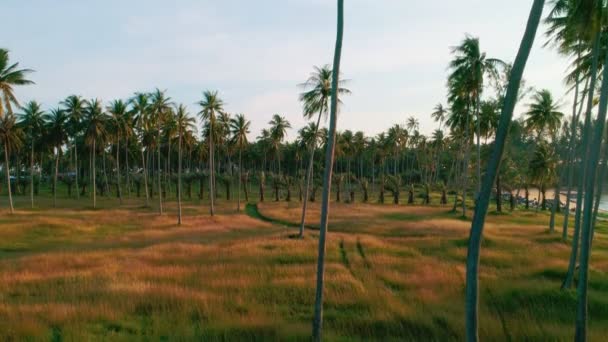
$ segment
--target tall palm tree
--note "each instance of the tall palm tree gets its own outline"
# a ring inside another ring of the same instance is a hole
[[[238,188],[237,207],[237,211],[240,211],[240,196],[242,184],[242,152],[244,148],[248,143],[247,136],[250,132],[250,126],[251,122],[245,118],[244,114],[238,114],[233,118],[231,119],[230,126],[231,126],[232,142],[239,151],[239,171]]]
[[[9,156],[12,151],[16,151],[22,146],[23,136],[22,130],[17,125],[15,116],[10,111],[1,116],[0,119],[0,142],[4,147],[4,153],[5,161],[4,166],[6,177],[9,202],[10,214],[14,213],[14,210],[12,198],[12,193],[10,177],[10,171]]]
[[[337,122],[338,102],[337,96],[332,96],[331,100],[328,142],[326,150],[325,167],[323,183],[323,194],[321,210],[317,273],[316,289],[312,337],[315,342],[320,342],[322,337],[323,301],[324,272],[325,260],[326,239],[328,223],[329,207],[329,200],[331,189],[333,163]],[[337,34],[333,65],[332,84],[332,94],[336,94],[339,86],[339,76],[343,36],[344,16],[343,8],[344,4],[344,0],[337,0]]]
[[[79,96],[75,95],[70,95],[63,101],[61,103],[66,114],[69,118],[68,129],[68,136],[72,138],[75,158],[75,185],[77,190],[76,193],[76,198],[79,198],[79,176],[77,139],[82,130],[82,122],[84,115],[84,106],[86,101]]]
[[[527,118],[525,122],[528,129],[532,132],[536,132],[538,142],[540,140],[545,132],[553,133],[560,127],[561,121],[564,115],[559,109],[560,105],[554,101],[552,96],[549,90],[543,89],[535,93],[532,98],[533,102],[529,105],[529,109],[526,113]]]
[[[460,45],[451,49],[454,57],[449,66],[451,72],[449,77],[448,84],[451,102],[464,102],[464,113],[467,117],[467,122],[473,122],[469,117],[473,111],[475,119],[479,116],[480,101],[484,86],[484,75],[490,75],[495,78],[498,66],[502,66],[505,64],[501,60],[493,58],[488,58],[480,49],[479,39],[471,36],[467,35]],[[480,121],[476,120],[478,124],[477,129],[477,193],[481,182],[481,165],[480,161],[481,157],[480,148]],[[470,147],[467,147],[467,154],[465,162],[465,177],[467,173]],[[469,128],[467,124],[467,136],[468,137]],[[466,187],[467,182],[465,178],[464,186]]]
[[[320,121],[323,116],[327,116],[329,101],[331,97],[332,70],[328,64],[322,67],[315,66],[307,81],[299,86],[304,88],[305,92],[301,93],[299,98],[303,105],[303,113],[305,118],[309,120],[313,118],[317,114],[317,119],[312,136],[317,136],[320,125]],[[303,197],[302,214],[299,236],[303,236],[308,198],[312,177],[314,160],[314,156],[316,148],[317,140],[313,139],[311,145],[308,145],[309,153],[309,160],[306,178],[305,192]],[[344,94],[350,94],[350,90],[343,87],[345,81],[340,79],[337,92],[339,95]],[[338,104],[340,100],[338,96]]]
[[[4,116],[7,113],[12,113],[12,105],[19,107],[19,103],[14,93],[13,87],[16,86],[34,84],[33,81],[26,79],[26,75],[34,71],[30,69],[17,69],[20,63],[9,64],[9,51],[0,47],[0,117]]]
[[[22,113],[19,116],[19,124],[23,131],[30,145],[30,195],[31,207],[34,208],[34,160],[35,146],[40,140],[44,133],[45,125],[45,114],[38,102],[34,101],[30,101],[24,105]]]
[[[291,128],[291,124],[283,117],[278,114],[274,114],[272,119],[269,123],[270,127],[271,142],[276,153],[278,164],[278,175],[280,176],[282,172],[281,169],[281,145],[287,134],[287,129]]]
[[[53,109],[46,115],[47,127],[47,140],[49,144],[55,148],[55,168],[53,184],[53,206],[56,207],[57,181],[59,160],[62,153],[62,147],[68,138],[68,117],[64,111],[60,109]]]
[[[116,155],[116,174],[117,188],[119,200],[122,205],[121,177],[120,176],[120,160],[119,156],[121,135],[123,135],[125,124],[124,119],[128,111],[126,103],[121,100],[113,100],[110,104],[106,109],[110,116],[111,130],[115,143]]]
[[[149,206],[149,199],[148,174],[148,168],[144,154],[144,150],[145,146],[144,141],[144,133],[150,107],[148,94],[144,93],[136,93],[130,101],[134,115],[133,119],[139,135],[141,146],[140,153],[141,151],[142,170],[144,178],[145,202],[146,207]]]
[[[150,95],[151,102],[150,105],[151,120],[155,123],[156,129],[157,160],[158,170],[157,178],[159,195],[159,214],[163,215],[162,193],[161,174],[162,170],[161,157],[161,131],[166,117],[172,106],[171,98],[167,97],[164,91],[157,89]]]
[[[431,117],[437,122],[439,122],[439,128],[441,131],[444,122],[446,119],[448,114],[448,110],[440,103],[434,107],[434,111],[431,113]]]
[[[85,143],[90,146],[90,152],[92,168],[92,178],[93,208],[96,208],[96,190],[97,186],[96,181],[96,160],[98,143],[105,143],[108,133],[106,124],[108,119],[102,108],[101,101],[94,99],[87,102],[85,108],[85,116],[84,120],[85,126]]]
[[[181,104],[175,108],[175,119],[178,131],[178,182],[177,189],[178,211],[178,225],[181,225],[182,221],[182,207],[181,203],[182,189],[182,146],[184,138],[184,135],[194,129],[195,125],[195,121],[194,118],[190,117],[185,106]]]
[[[208,136],[207,136],[209,148],[209,161],[210,203],[210,215],[213,216],[215,211],[214,207],[215,189],[214,152],[214,141],[216,138],[217,115],[224,112],[224,102],[219,96],[217,91],[210,91],[208,90],[203,93],[203,99],[197,103],[201,108],[199,115],[208,127]]]
[[[465,311],[466,333],[466,339],[470,342],[478,341],[478,299],[479,293],[478,280],[481,241],[486,216],[493,186],[503,153],[508,132],[517,98],[522,77],[536,34],[542,14],[545,0],[534,0],[523,37],[513,67],[505,96],[495,141],[495,146],[490,159],[487,165],[487,169],[478,199],[470,231],[466,267]]]

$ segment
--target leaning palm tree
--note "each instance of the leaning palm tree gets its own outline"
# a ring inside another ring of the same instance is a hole
[[[57,184],[59,160],[62,153],[62,147],[68,138],[68,117],[64,111],[60,109],[53,109],[45,116],[47,123],[47,136],[46,140],[48,141],[49,145],[55,148],[55,167],[53,183],[53,206],[56,207]]]
[[[316,137],[319,131],[320,121],[323,116],[327,116],[329,100],[331,99],[331,83],[332,71],[330,65],[326,65],[322,67],[315,66],[313,72],[305,83],[300,86],[307,90],[300,95],[300,99],[303,103],[303,109],[304,117],[309,120],[317,114],[317,119],[312,136]],[[309,151],[309,162],[306,177],[306,184],[303,198],[302,213],[299,236],[303,237],[307,205],[311,182],[313,175],[314,156],[317,144],[317,139],[312,139],[308,147]],[[340,79],[337,92],[339,94],[350,94],[350,90],[342,87],[345,81]]]
[[[9,156],[12,151],[16,151],[22,146],[23,136],[23,132],[17,125],[15,116],[10,111],[4,115],[0,117],[0,142],[4,148],[4,154],[5,160],[4,166],[6,177],[9,202],[10,214],[14,213],[10,175],[10,171]]]
[[[324,275],[326,240],[329,210],[329,200],[331,187],[336,131],[337,122],[338,102],[337,96],[332,96],[331,100],[329,132],[325,160],[325,167],[323,183],[323,194],[321,210],[320,229],[318,252],[317,277],[312,337],[315,342],[320,342],[322,337],[323,305],[323,297]],[[338,89],[343,33],[343,10],[344,0],[337,0],[337,34],[333,65],[332,84],[332,94],[336,94]]]
[[[99,142],[105,142],[107,135],[106,123],[108,119],[102,108],[100,100],[94,99],[90,101],[87,101],[85,109],[85,116],[84,120],[85,126],[85,142],[90,148],[92,183],[93,204],[93,208],[96,208],[96,190],[97,186],[96,181],[96,166],[97,144]]]
[[[490,159],[487,165],[487,169],[479,195],[471,227],[468,248],[466,267],[465,309],[466,341],[478,341],[478,300],[479,292],[478,281],[481,240],[491,193],[503,153],[508,132],[517,98],[522,77],[536,34],[542,14],[545,0],[534,0],[523,37],[513,66],[504,100],[498,128],[496,132],[495,145]]]
[[[150,95],[151,101],[150,107],[151,119],[156,127],[156,138],[157,156],[158,172],[157,176],[159,197],[159,214],[163,215],[162,192],[163,194],[161,180],[162,165],[160,161],[161,157],[161,129],[164,123],[166,117],[172,106],[171,98],[167,97],[164,91],[157,89]]]
[[[238,186],[237,207],[237,211],[240,211],[240,196],[242,184],[242,152],[244,148],[248,143],[247,136],[250,131],[250,126],[251,122],[245,118],[244,114],[238,114],[233,118],[232,118],[230,123],[232,136],[232,142],[239,151],[239,173]]]
[[[185,106],[181,104],[175,108],[175,119],[177,127],[178,133],[178,179],[177,190],[178,212],[178,225],[181,225],[182,221],[182,207],[181,203],[182,189],[181,185],[182,183],[182,144],[184,139],[184,135],[192,131],[195,127],[195,122],[194,118],[190,117]]]
[[[35,83],[25,78],[27,74],[34,71],[30,69],[17,69],[19,64],[20,63],[9,64],[9,51],[5,49],[0,48],[0,117],[4,116],[7,113],[13,113],[12,107],[13,105],[19,107],[19,103],[14,93],[13,87],[24,85],[33,84]]]
[[[123,135],[125,125],[124,120],[125,116],[128,111],[127,106],[122,100],[115,100],[110,103],[106,110],[110,116],[110,122],[111,132],[114,139],[116,152],[116,172],[117,190],[120,204],[122,204],[121,178],[120,177],[120,160],[119,156],[121,135]]]
[[[216,116],[224,111],[224,102],[220,99],[217,91],[205,91],[203,94],[203,99],[197,103],[202,108],[199,115],[208,127],[208,136],[209,154],[208,159],[209,159],[210,205],[210,215],[213,216],[215,211],[214,205],[215,189],[214,154],[214,141],[216,138]]]
[[[274,114],[272,119],[269,123],[270,127],[270,134],[272,146],[276,153],[278,165],[278,175],[281,176],[281,145],[287,134],[287,129],[291,128],[291,124],[283,117],[278,114]]]
[[[38,102],[34,101],[30,101],[24,105],[22,113],[19,116],[19,124],[23,131],[30,145],[30,195],[31,207],[34,208],[34,159],[35,147],[40,141],[45,129],[45,114]]]
[[[84,109],[85,101],[79,96],[75,95],[71,95],[61,102],[64,111],[69,118],[68,129],[68,135],[72,138],[75,158],[75,185],[78,190],[79,186],[78,178],[79,180],[78,154],[77,140],[82,130],[82,121],[84,114]],[[79,192],[77,189],[76,193],[76,198],[79,198]]]

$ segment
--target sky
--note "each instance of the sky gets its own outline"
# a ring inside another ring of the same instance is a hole
[[[174,102],[186,104],[194,117],[199,110],[195,103],[201,99],[203,90],[218,90],[228,113],[243,113],[252,121],[250,137],[255,138],[275,113],[285,116],[293,126],[287,139],[295,139],[298,129],[306,124],[298,98],[302,89],[297,86],[305,81],[315,65],[331,64],[333,58],[336,24],[336,1],[330,0],[180,0],[132,0],[128,1],[110,0],[2,0],[0,47],[10,49],[10,60],[37,71],[29,76],[37,85],[17,88],[16,93],[20,101],[38,100],[47,108],[56,107],[59,101],[71,94],[108,101],[118,98],[128,99],[136,91],[166,90]],[[479,37],[481,48],[489,56],[511,62],[516,55],[532,2],[528,0],[462,0],[416,1],[392,0],[346,0],[344,37],[341,70],[353,95],[344,98],[337,129],[361,130],[372,136],[397,123],[404,124],[410,115],[419,119],[421,133],[429,134],[438,126],[429,115],[437,103],[445,103],[447,67],[451,57],[450,48],[460,43],[467,34]],[[545,48],[545,28],[541,26],[524,75],[528,86],[552,91],[567,114],[569,101],[563,79],[569,62],[549,47]],[[516,116],[525,110],[525,100],[518,106]]]

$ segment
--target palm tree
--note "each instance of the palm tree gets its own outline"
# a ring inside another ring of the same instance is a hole
[[[106,109],[110,116],[111,127],[116,146],[115,145],[116,153],[116,166],[117,188],[119,200],[122,205],[122,195],[121,186],[119,154],[120,148],[120,141],[121,135],[124,131],[125,122],[123,121],[127,112],[127,105],[121,100],[113,100],[110,104]]]
[[[281,175],[281,163],[280,151],[281,145],[287,134],[287,129],[291,128],[291,124],[283,117],[278,114],[275,114],[272,119],[269,123],[270,127],[270,134],[272,146],[275,151],[277,156],[278,166],[278,175]]]
[[[134,97],[129,100],[132,106],[132,110],[135,116],[134,121],[140,136],[141,146],[140,153],[141,151],[142,168],[146,201],[145,203],[146,207],[149,206],[148,174],[148,167],[146,164],[146,159],[144,155],[144,150],[145,146],[144,141],[144,137],[145,127],[147,123],[147,119],[149,111],[149,96],[144,93],[136,93]]]
[[[184,105],[180,105],[175,108],[175,119],[178,131],[178,182],[177,189],[178,211],[178,225],[181,225],[182,221],[182,207],[181,203],[182,189],[181,185],[182,179],[182,143],[184,136],[184,134],[192,130],[195,126],[194,122],[195,122],[194,118],[190,117],[187,111],[187,109]]]
[[[526,127],[532,132],[536,132],[537,136],[537,140],[539,142],[545,132],[553,133],[560,127],[561,121],[564,115],[559,109],[560,105],[555,102],[551,94],[548,90],[544,89],[537,92],[533,95],[533,102],[529,105],[529,109],[526,113]]]
[[[5,164],[4,165],[6,177],[9,201],[10,213],[14,213],[10,175],[9,155],[12,151],[16,151],[22,146],[23,134],[22,130],[17,125],[15,116],[9,111],[0,117],[0,141],[4,147]]]
[[[329,200],[331,189],[332,174],[334,154],[337,120],[338,104],[338,100],[337,96],[332,96],[331,100],[328,142],[326,150],[325,167],[323,183],[323,194],[321,210],[319,243],[318,254],[317,276],[313,328],[313,332],[312,337],[315,342],[320,342],[322,337],[323,301],[324,269],[327,230],[328,224],[329,204]],[[337,34],[333,65],[332,84],[332,94],[336,94],[338,90],[343,33],[343,10],[344,0],[337,0]]]
[[[19,103],[14,93],[14,86],[28,85],[35,83],[25,78],[27,74],[34,71],[30,69],[17,69],[20,63],[9,64],[9,51],[0,47],[0,118],[7,113],[11,114],[13,105],[20,107]]]
[[[84,109],[85,101],[79,96],[75,95],[71,95],[61,102],[64,111],[69,118],[68,129],[68,136],[72,137],[74,150],[75,162],[75,173],[76,197],[79,198],[79,184],[78,180],[79,174],[77,140],[78,136],[82,130],[82,122],[84,114]]]
[[[539,188],[539,195],[538,199],[544,211],[546,209],[545,186],[546,183],[550,183],[555,177],[555,170],[557,162],[554,153],[548,144],[543,142],[544,143],[539,144],[534,152],[532,159],[530,161],[530,165],[531,179],[537,183]]]
[[[213,216],[215,211],[214,206],[215,188],[214,155],[214,141],[216,138],[216,115],[224,112],[224,102],[220,99],[217,91],[210,91],[208,90],[203,93],[203,99],[197,103],[202,108],[199,115],[208,127],[208,136],[207,136],[209,148],[209,175],[210,189],[209,187],[210,195],[210,215]]]
[[[478,199],[471,227],[468,248],[466,268],[465,310],[466,332],[466,339],[471,342],[478,341],[478,297],[479,293],[478,278],[481,242],[484,225],[493,186],[503,153],[507,136],[518,94],[521,80],[536,34],[542,14],[545,0],[534,0],[523,37],[513,67],[504,101],[496,136],[494,149],[487,165],[487,169]]]
[[[299,100],[303,102],[303,112],[306,119],[311,120],[318,112],[316,125],[314,126],[315,130],[312,134],[313,137],[318,135],[318,131],[320,127],[320,121],[323,116],[327,116],[328,103],[331,96],[332,71],[330,65],[326,65],[322,67],[315,66],[313,71],[307,81],[301,85],[304,89],[310,89],[300,94]],[[302,213],[299,236],[303,237],[308,196],[313,175],[314,156],[316,148],[317,140],[313,138],[312,144],[308,145],[309,152],[309,160],[306,178],[306,184],[303,198]],[[337,94],[350,94],[350,90],[342,87],[345,82],[343,79],[339,81]],[[340,100],[338,96],[339,104]]]
[[[237,211],[240,211],[240,197],[242,177],[242,152],[244,148],[248,142],[247,135],[250,131],[250,126],[251,122],[247,120],[243,114],[238,114],[233,118],[231,119],[230,126],[231,124],[232,143],[238,148],[239,152],[239,173],[238,188],[237,207]]]
[[[158,171],[157,177],[159,196],[159,214],[163,215],[162,193],[161,176],[162,168],[160,160],[161,158],[161,128],[164,122],[168,112],[171,108],[172,104],[169,97],[166,97],[165,92],[157,89],[150,95],[151,102],[150,105],[150,113],[152,114],[151,121],[156,124],[157,161]]]
[[[34,101],[30,101],[24,105],[23,111],[19,116],[19,125],[25,133],[27,139],[30,145],[30,195],[31,207],[34,208],[34,159],[35,147],[36,145],[43,135],[45,127],[45,114],[38,102]]]
[[[85,143],[90,146],[90,152],[92,167],[92,177],[93,208],[96,208],[96,190],[97,186],[96,181],[96,166],[97,144],[99,142],[105,142],[107,135],[106,123],[108,119],[102,108],[100,100],[94,99],[90,101],[87,101],[85,109],[85,116],[84,120],[85,124]]]
[[[62,153],[62,145],[68,140],[68,117],[64,111],[60,109],[52,109],[46,116],[45,118],[47,122],[47,140],[51,146],[55,147],[55,168],[53,184],[53,206],[56,207],[56,202],[57,184],[59,160]]]
[[[443,124],[447,117],[448,113],[447,109],[440,103],[434,107],[434,110],[432,114],[431,112],[431,117],[437,122],[439,122],[439,130],[441,130]]]

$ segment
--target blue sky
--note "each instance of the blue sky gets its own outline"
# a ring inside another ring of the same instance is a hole
[[[117,98],[128,98],[133,92],[151,90],[157,87],[167,90],[174,101],[188,105],[193,116],[199,111],[195,104],[204,89],[218,89],[229,113],[245,113],[252,122],[252,137],[256,136],[275,112],[287,116],[294,128],[288,138],[295,138],[296,130],[305,124],[297,97],[300,90],[296,85],[306,80],[313,66],[331,63],[335,36],[335,0],[261,0],[185,1],[133,0],[129,1],[31,0],[2,0],[0,47],[11,49],[11,59],[37,71],[31,77],[37,85],[17,89],[20,101],[35,99],[52,108],[69,94],[79,94],[87,98],[97,97],[105,101]],[[429,116],[436,103],[445,101],[445,82],[451,47],[459,43],[466,33],[479,37],[482,49],[490,56],[511,62],[517,51],[532,1],[461,0],[421,1],[387,0],[346,0],[342,72],[354,94],[345,99],[338,125],[340,129],[362,130],[373,135],[396,123],[404,123],[409,115],[420,119],[422,132],[427,134],[437,127]],[[552,50],[542,46],[546,39],[539,34],[524,76],[530,86],[549,89],[564,105],[562,109],[567,113],[569,101],[562,80],[568,61]],[[517,111],[524,111],[525,100]]]

